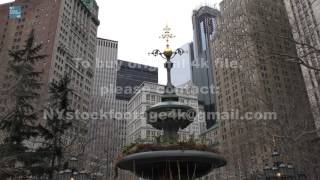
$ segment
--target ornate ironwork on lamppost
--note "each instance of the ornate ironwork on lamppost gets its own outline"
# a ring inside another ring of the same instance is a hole
[[[272,154],[273,164],[272,168],[268,165],[265,166],[264,169],[263,169],[266,180],[306,180],[306,175],[301,171],[297,171],[292,164],[286,164],[282,161],[280,157],[280,153],[278,151],[274,150]]]
[[[180,55],[180,56],[186,52],[183,49],[179,48],[174,51],[170,48],[169,41],[171,39],[175,37],[172,33],[170,33],[171,28],[168,27],[168,25],[162,30],[164,30],[164,34],[161,35],[160,38],[165,39],[166,43],[166,47],[164,51],[163,52],[157,49],[154,50],[150,53],[148,54],[151,54],[155,56],[159,56],[166,60],[164,66],[167,70],[167,84],[165,87],[165,96],[171,96],[175,94],[174,90],[174,86],[172,85],[171,76],[171,69],[173,68],[173,64],[171,61],[176,55]]]
[[[87,180],[89,176],[87,171],[78,171],[78,159],[74,157],[73,157],[71,158],[70,158],[66,165],[65,170],[60,171],[58,175],[58,180]]]

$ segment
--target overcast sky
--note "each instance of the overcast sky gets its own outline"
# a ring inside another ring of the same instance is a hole
[[[193,38],[192,29],[192,21],[191,19],[192,11],[203,5],[207,4],[213,7],[215,3],[218,8],[221,0],[134,0],[96,0],[100,8],[99,13],[99,18],[101,23],[98,30],[98,37],[119,41],[118,59],[140,63],[159,67],[159,79],[160,83],[165,83],[166,75],[163,66],[164,61],[147,55],[154,49],[164,49],[165,45],[165,41],[159,38],[165,25],[167,24],[172,28],[172,32],[176,37],[171,42],[171,47],[174,49],[179,47],[186,43],[191,42]],[[5,3],[13,0],[0,0],[0,3]]]
[[[99,18],[101,22],[98,32],[98,36],[104,38],[115,40],[119,42],[118,58],[122,60],[130,61],[159,67],[159,79],[160,83],[165,83],[166,79],[166,74],[163,66],[164,60],[159,59],[152,56],[148,56],[148,52],[150,52],[154,49],[158,49],[163,50],[165,46],[164,40],[158,38],[162,33],[165,26],[167,23],[172,29],[172,33],[176,35],[171,44],[172,49],[177,48],[193,40],[192,23],[192,11],[202,5],[206,4],[219,7],[219,2],[222,0],[138,0],[134,1],[130,0],[97,0],[100,9],[99,14]]]

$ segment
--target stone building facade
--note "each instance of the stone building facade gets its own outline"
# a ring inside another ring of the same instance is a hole
[[[317,128],[320,129],[320,51],[319,53],[320,47],[320,0],[284,0],[287,10],[289,17],[290,22],[294,36],[294,41],[295,39],[299,58],[312,67],[319,69],[317,70],[312,69],[303,65],[301,66],[307,89],[309,98],[312,108],[313,113]],[[310,46],[304,46],[301,44],[306,44]],[[319,49],[316,52],[314,48]]]
[[[153,128],[152,126],[148,124],[145,115],[145,111],[152,106],[161,101],[161,97],[164,92],[164,86],[152,83],[145,82],[138,88],[135,94],[128,103],[128,112],[131,116],[135,116],[127,120],[127,144],[135,143],[141,140],[149,142],[153,142],[156,137],[160,136],[162,132]],[[190,91],[186,88],[177,88],[177,94],[181,103],[184,103],[189,105],[196,109],[197,112],[199,112],[199,108],[197,98],[197,94]],[[185,141],[189,139],[191,134],[196,138],[200,136],[200,123],[198,122],[204,121],[204,116],[198,116],[190,126],[183,130],[179,131],[180,140]]]
[[[315,179],[319,171],[317,159],[320,153],[309,150],[316,146],[313,142],[315,136],[314,132],[315,127],[300,65],[285,60],[284,54],[296,55],[295,44],[289,40],[292,35],[288,17],[283,1],[257,0],[225,0],[220,4],[221,16],[218,20],[218,29],[211,46],[213,54],[214,76],[218,92],[216,96],[218,113],[230,113],[234,111],[239,112],[239,116],[224,118],[218,118],[219,128],[219,148],[228,160],[227,166],[216,171],[220,171],[221,179],[248,179],[255,176],[264,176],[262,171],[266,164],[271,164],[271,154],[274,149],[280,151],[286,161],[292,163],[298,168],[303,170],[309,175],[309,179]],[[268,113],[275,113],[277,116],[269,116]]]
[[[22,48],[32,29],[34,30],[37,44],[43,44],[43,48],[40,53],[48,56],[36,65],[36,69],[42,71],[41,81],[43,84],[40,94],[41,99],[38,101],[39,109],[43,109],[47,103],[48,95],[48,86],[50,82],[58,82],[65,74],[69,74],[71,79],[71,87],[74,91],[70,96],[72,108],[80,113],[89,111],[90,95],[92,90],[96,48],[96,41],[97,29],[99,25],[98,14],[98,4],[93,0],[88,1],[78,0],[17,0],[10,3],[0,5],[0,82],[2,82],[1,88],[7,88],[11,83],[6,81],[7,77],[6,70],[8,66],[9,56],[9,50],[17,50]],[[78,142],[71,149],[70,155],[77,155],[77,152],[81,152],[84,147],[79,144],[83,144],[87,141],[88,123],[88,119],[78,119],[73,122],[74,127],[67,133],[68,138],[65,140],[71,142],[75,137]],[[6,97],[0,96],[0,111],[4,113],[9,110],[10,100]],[[21,16],[10,16],[10,9],[13,7],[21,7]]]

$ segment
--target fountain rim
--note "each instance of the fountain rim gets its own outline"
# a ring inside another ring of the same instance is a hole
[[[200,163],[207,163],[216,164],[215,168],[225,166],[227,163],[226,159],[222,156],[216,153],[206,151],[194,150],[161,150],[159,151],[152,151],[142,152],[131,154],[127,156],[126,156],[116,164],[116,167],[126,170],[130,170],[129,165],[130,164],[134,162],[137,164],[154,163],[159,162],[159,160],[164,161],[187,161],[192,159],[194,161]]]
[[[148,109],[147,111],[146,109],[146,113],[156,111],[158,111],[164,108],[172,108],[184,110],[194,110],[195,112],[194,108],[188,105],[183,104],[179,102],[173,101],[164,101],[166,102],[161,102],[157,104],[156,104]]]

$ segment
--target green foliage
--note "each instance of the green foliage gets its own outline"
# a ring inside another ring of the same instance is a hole
[[[40,80],[41,72],[35,70],[35,67],[38,62],[46,57],[45,55],[38,55],[42,48],[41,44],[37,45],[35,41],[34,31],[31,31],[28,38],[25,42],[24,46],[21,50],[9,51],[10,59],[8,63],[8,74],[10,83],[10,87],[6,89],[3,95],[8,97],[11,103],[7,114],[0,120],[0,128],[6,135],[4,142],[5,143],[0,145],[0,162],[2,169],[0,169],[0,177],[10,177],[25,174],[23,175],[30,174],[32,168],[41,161],[35,153],[35,151],[31,149],[25,144],[32,141],[31,140],[39,135],[35,124],[37,121],[37,104],[39,100],[39,92],[41,88],[41,84]]]
[[[69,98],[68,100],[69,94],[73,91],[69,87],[70,80],[66,74],[58,83],[51,83],[49,87],[50,95],[50,102],[46,112],[51,114],[46,114],[46,125],[42,126],[41,124],[39,127],[41,137],[45,140],[42,147],[38,149],[38,153],[43,153],[44,157],[49,163],[48,171],[50,176],[52,176],[53,171],[61,168],[64,155],[65,146],[64,141],[66,137],[65,134],[68,129],[72,126],[71,120],[67,119],[68,113],[74,112],[70,108]]]
[[[15,167],[15,163],[19,160],[21,155],[25,152],[25,148],[19,145],[14,145],[2,144],[0,147],[0,179],[4,179],[9,177],[21,174],[21,176],[24,172],[23,169]]]
[[[156,144],[160,144],[161,142],[161,136],[157,136],[156,138],[155,136],[155,142]]]
[[[9,89],[6,91],[8,96],[14,104],[14,106],[8,114],[1,120],[0,125],[0,129],[5,131],[8,135],[5,140],[6,143],[13,144],[21,144],[25,140],[27,140],[32,137],[36,137],[38,134],[34,126],[37,119],[37,114],[35,105],[39,97],[39,91],[41,87],[40,78],[41,72],[36,71],[34,67],[36,63],[46,57],[43,55],[38,55],[43,45],[36,45],[35,41],[34,32],[32,31],[29,36],[23,49],[9,52],[10,57],[8,73],[12,79],[10,79],[11,83],[12,83]]]
[[[218,152],[215,148],[207,146],[207,145],[199,143],[196,142],[194,138],[190,138],[189,141],[185,142],[177,142],[173,144],[171,143],[173,142],[167,142],[163,140],[162,139],[160,143],[158,142],[154,143],[156,144],[146,143],[140,143],[141,141],[129,145],[124,148],[122,153],[124,156],[136,153],[142,152],[153,151],[172,150],[191,150],[206,151],[210,152],[219,153]],[[122,157],[121,155],[118,159],[119,159],[123,158]]]

